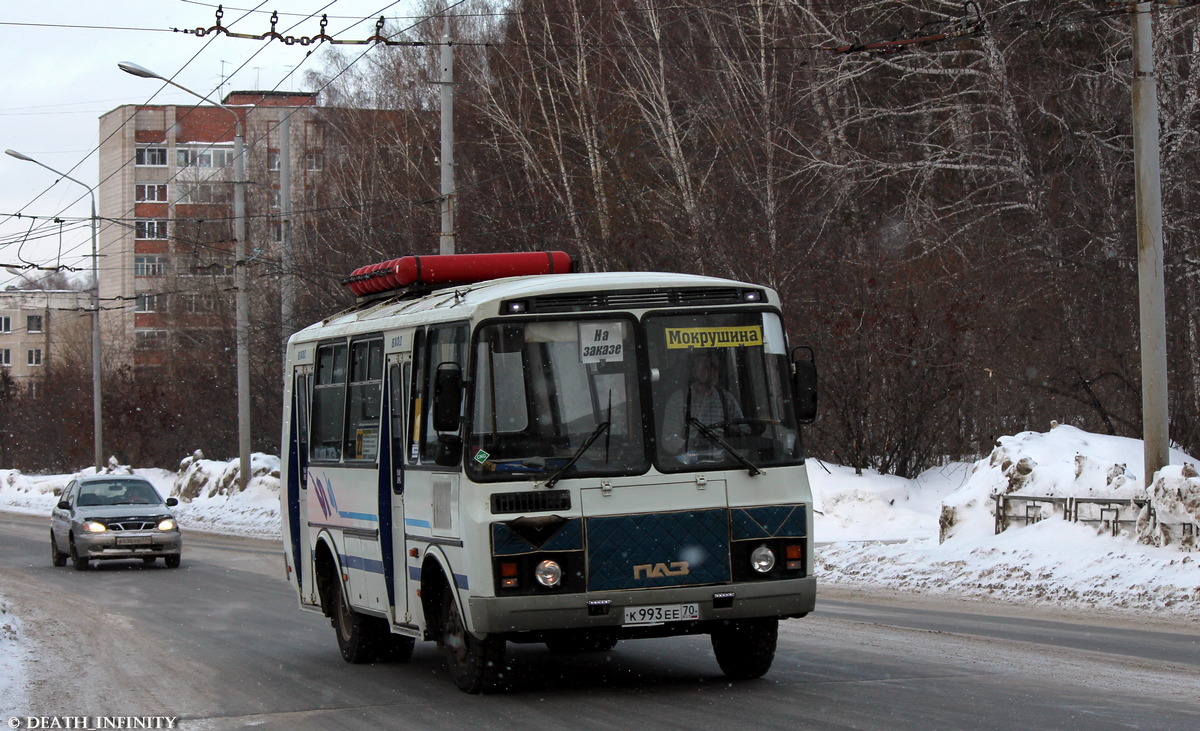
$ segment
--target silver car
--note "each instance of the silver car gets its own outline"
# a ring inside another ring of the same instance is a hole
[[[79,477],[68,485],[52,514],[51,537],[51,555],[54,566],[64,566],[69,555],[76,570],[85,570],[92,560],[141,558],[146,564],[152,564],[161,556],[168,568],[180,566],[182,541],[177,521],[168,508],[179,504],[174,497],[164,501],[149,480],[136,476],[99,474]]]

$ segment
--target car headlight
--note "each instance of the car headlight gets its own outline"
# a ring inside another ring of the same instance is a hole
[[[92,520],[85,520],[81,525],[81,527],[84,531],[92,533],[98,533],[107,531],[107,527],[105,524]]]
[[[560,584],[562,576],[562,571],[559,565],[554,560],[544,560],[540,562],[535,570],[535,579],[542,585],[552,589]]]
[[[171,518],[164,518],[157,525],[157,529],[160,531],[168,531],[175,530],[177,527],[175,520]]]
[[[774,552],[769,547],[764,544],[759,546],[751,553],[750,560],[752,568],[757,572],[764,574],[768,573],[775,567],[776,559]]]

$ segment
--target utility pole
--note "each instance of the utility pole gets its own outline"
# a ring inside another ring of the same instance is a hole
[[[442,198],[441,221],[441,230],[439,242],[439,253],[443,255],[455,254],[455,233],[454,210],[455,205],[453,135],[453,52],[450,33],[450,18],[448,14],[445,18],[444,33],[441,46],[441,77],[440,81],[441,119],[441,194]]]
[[[1136,212],[1138,243],[1138,264],[1145,484],[1148,488],[1155,473],[1169,462],[1169,433],[1162,217],[1158,110],[1151,19],[1152,2],[1135,3],[1133,17],[1133,47],[1134,69],[1132,93]]]
[[[292,114],[288,113],[283,116],[279,126],[280,166],[280,204],[282,236],[281,251],[281,259],[282,271],[280,287],[281,293],[281,325],[283,349],[283,360],[286,365],[286,343],[288,338],[294,331],[294,309],[295,297],[294,258],[292,244],[292,224],[290,118]]]

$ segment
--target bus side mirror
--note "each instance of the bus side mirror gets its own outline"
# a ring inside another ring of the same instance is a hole
[[[805,345],[793,349],[793,389],[795,401],[796,416],[799,423],[806,424],[812,423],[816,419],[818,402],[817,373],[813,350]],[[798,350],[806,350],[808,355],[807,359],[795,358]]]
[[[458,432],[460,425],[463,381],[461,369],[457,363],[439,363],[435,375],[433,401],[433,428],[438,432],[447,431]]]

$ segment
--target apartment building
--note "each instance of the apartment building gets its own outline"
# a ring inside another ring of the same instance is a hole
[[[90,357],[91,306],[90,293],[71,291],[23,290],[12,288],[0,292],[0,367],[18,384],[31,382],[54,363],[77,361],[87,362]]]
[[[125,105],[100,117],[98,206],[101,223],[99,238],[102,327],[106,368],[115,362],[137,367],[162,365],[169,354],[181,352],[225,351],[232,339],[234,241],[232,217],[235,124],[231,109],[243,121],[245,132],[247,249],[251,260],[277,259],[281,236],[279,174],[280,120],[289,117],[293,200],[302,201],[323,166],[324,137],[313,92],[234,91],[221,100],[225,108],[209,105]]]

